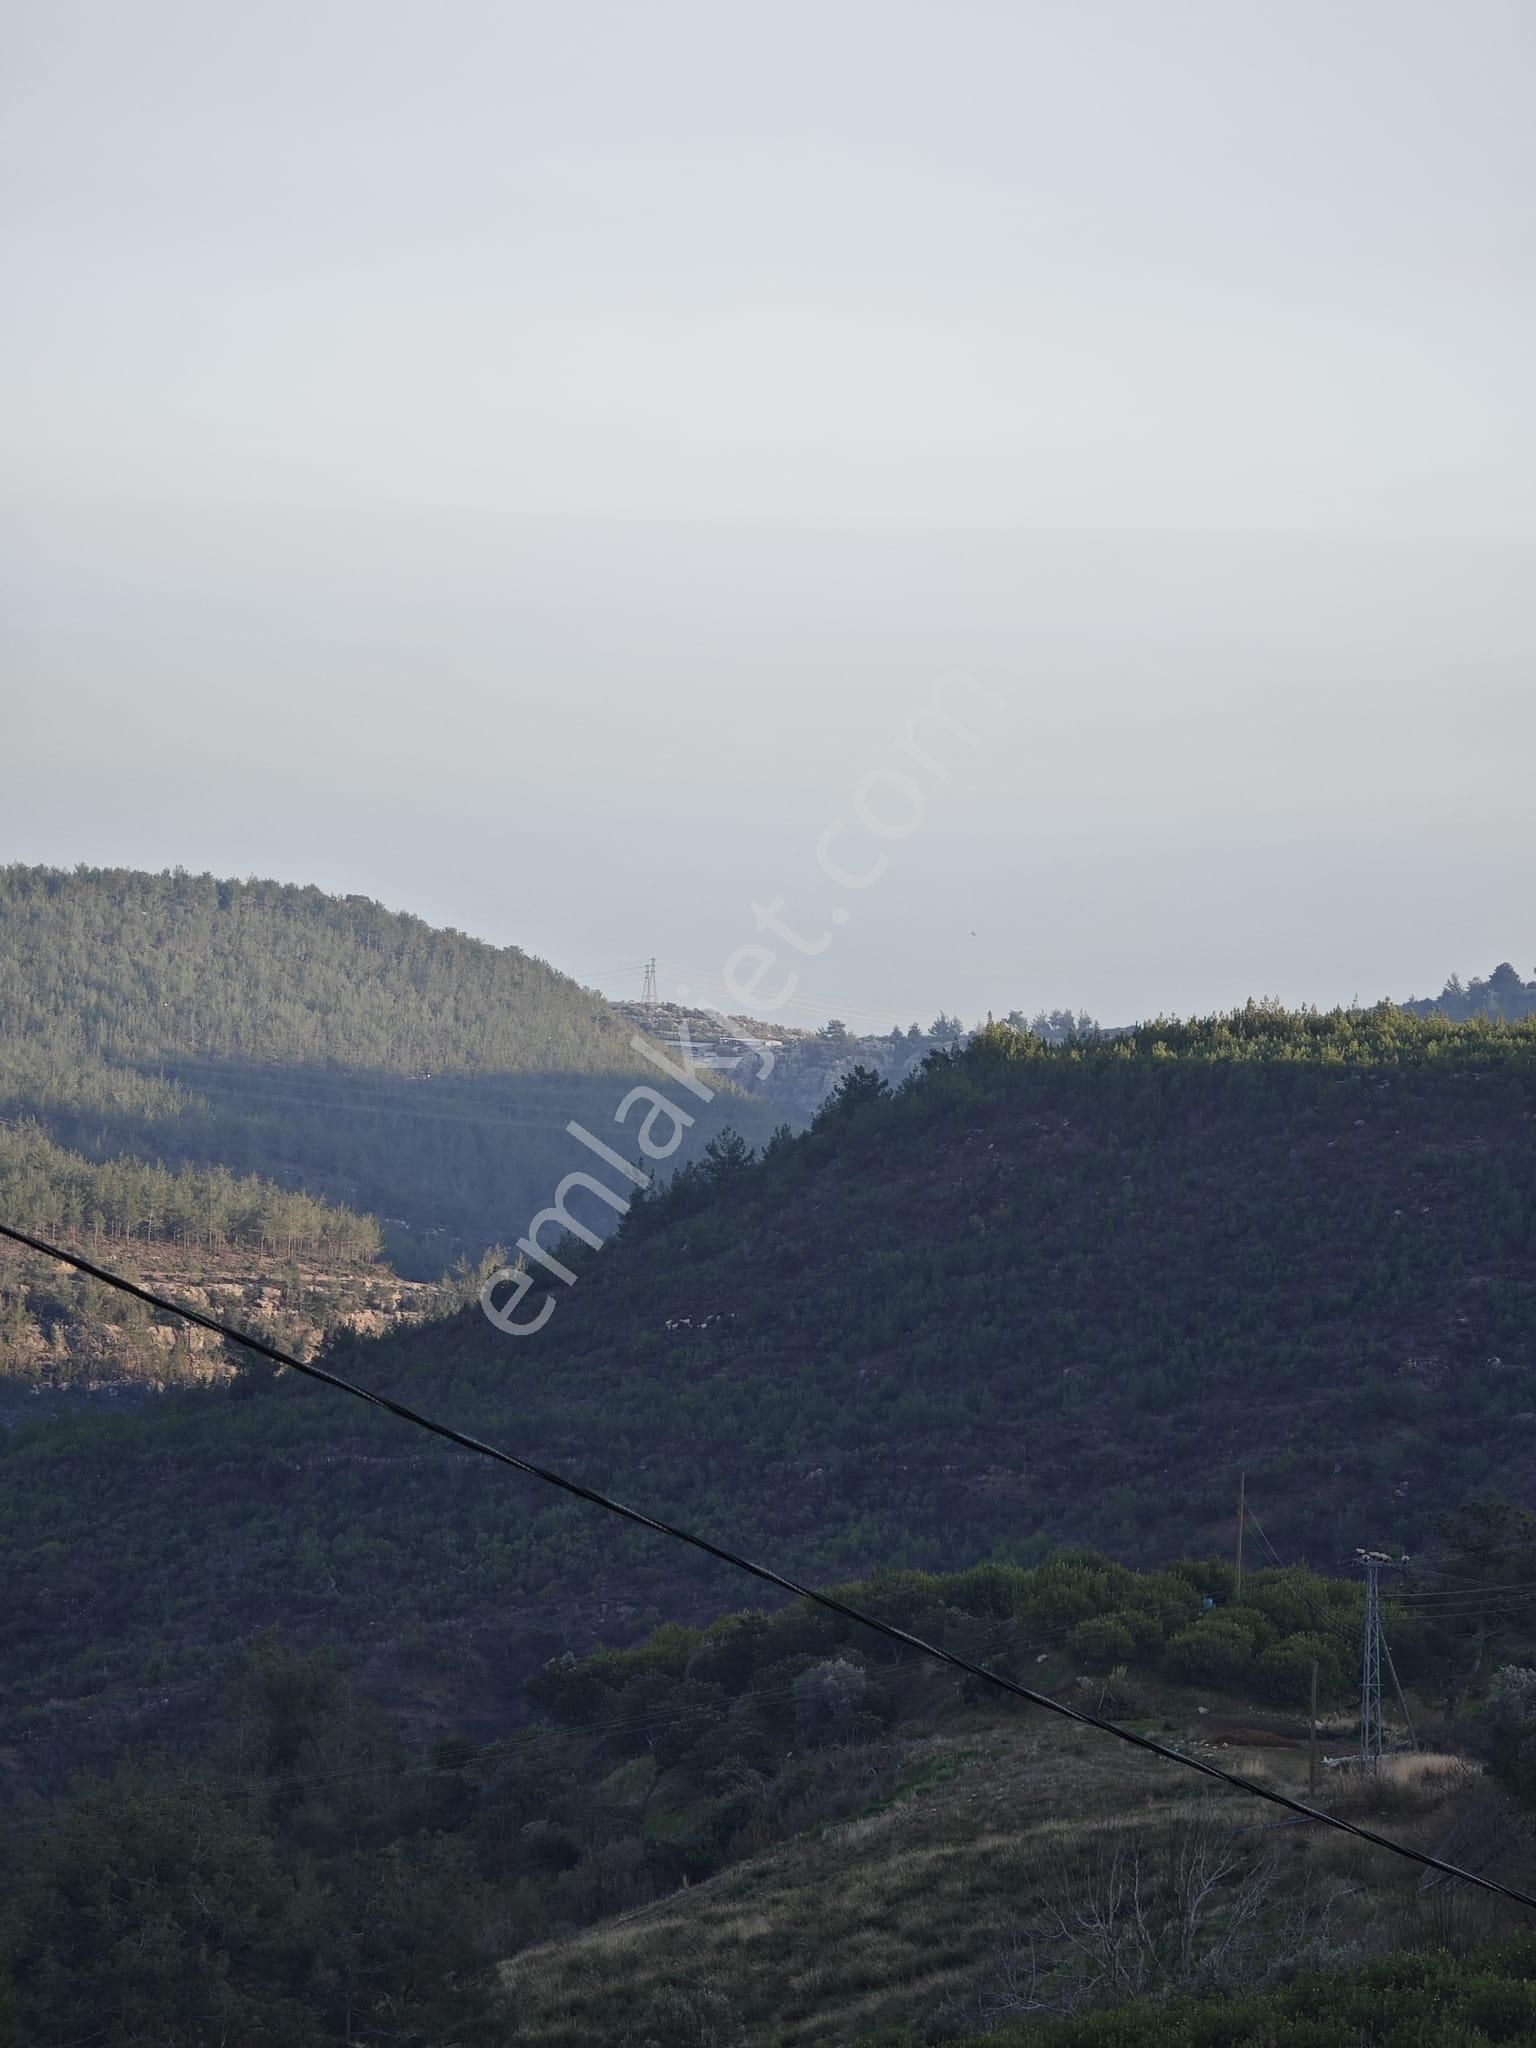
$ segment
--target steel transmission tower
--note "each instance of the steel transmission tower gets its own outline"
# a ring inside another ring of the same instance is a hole
[[[1406,1555],[1396,1558],[1385,1552],[1358,1550],[1355,1556],[1365,1572],[1365,1607],[1362,1664],[1360,1761],[1370,1768],[1380,1763],[1385,1745],[1381,1698],[1381,1667],[1384,1651],[1381,1619],[1379,1574],[1383,1568],[1404,1568],[1410,1562]],[[1398,1690],[1406,1721],[1407,1708]],[[1390,1669],[1390,1653],[1386,1653]]]
[[[645,965],[641,1002],[647,1005],[654,1005],[658,1002],[657,979],[657,964],[654,956]]]
[[[1378,1766],[1383,1752],[1384,1740],[1380,1684],[1381,1640],[1379,1574],[1384,1559],[1378,1554],[1359,1552],[1366,1576],[1364,1632],[1360,1714],[1360,1754],[1362,1763],[1369,1767]]]

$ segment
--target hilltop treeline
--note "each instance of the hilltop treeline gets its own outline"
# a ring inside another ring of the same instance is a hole
[[[114,1239],[164,1240],[178,1246],[222,1250],[234,1244],[284,1256],[317,1252],[354,1261],[377,1257],[382,1238],[377,1221],[253,1176],[238,1177],[223,1167],[172,1169],[132,1157],[93,1161],[54,1144],[34,1120],[0,1125],[0,1216],[40,1235],[97,1242]]]
[[[1410,998],[1405,1007],[1422,1016],[1439,1014],[1460,1022],[1479,1017],[1508,1020],[1518,1020],[1536,1015],[1536,979],[1526,983],[1512,964],[1504,961],[1486,977],[1474,977],[1464,983],[1459,975],[1451,975],[1438,997],[1424,999]]]
[[[1291,1569],[1250,1573],[1239,1596],[1231,1565],[1185,1559],[1165,1572],[1138,1573],[1093,1552],[1065,1552],[1032,1570],[991,1563],[954,1574],[894,1572],[835,1590],[848,1603],[1006,1677],[1034,1683],[1039,1668],[1153,1677],[1224,1690],[1291,1708],[1306,1702],[1312,1662],[1319,1664],[1321,1700],[1331,1706],[1346,1695],[1359,1652],[1360,1586]],[[555,1659],[527,1683],[528,1696],[557,1723],[588,1730],[602,1759],[653,1756],[660,1768],[686,1764],[701,1795],[715,1767],[739,1760],[760,1772],[780,1769],[805,1744],[873,1735],[897,1717],[892,1674],[926,1661],[919,1654],[818,1605],[801,1602],[776,1613],[734,1614],[704,1629],[666,1626],[638,1647]],[[683,1868],[702,1876],[726,1850],[720,1813],[740,1816],[740,1806],[715,1810]],[[1408,1676],[1416,1676],[1424,1652],[1421,1632],[1394,1626]],[[967,1699],[991,1697],[980,1680],[963,1681]]]

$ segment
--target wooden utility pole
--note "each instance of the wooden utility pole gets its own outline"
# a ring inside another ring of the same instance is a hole
[[[1317,1745],[1318,1697],[1318,1662],[1314,1659],[1311,1664],[1310,1687],[1309,1750],[1309,1796],[1316,1794],[1318,1757]]]
[[[1237,1598],[1241,1599],[1243,1578],[1243,1555],[1246,1518],[1246,1475],[1244,1471],[1240,1477],[1236,1540],[1235,1569],[1235,1592]]]

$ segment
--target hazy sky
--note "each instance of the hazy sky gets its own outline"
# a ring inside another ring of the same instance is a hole
[[[3,648],[0,860],[105,861],[313,879],[533,950],[615,993],[635,993],[648,954],[707,998],[765,902],[815,943],[786,1016],[875,1022],[1072,1001],[1113,1019],[1274,993],[1326,1001],[1419,991],[1507,956],[1534,971],[1536,144],[1529,115],[1536,23],[1530,0],[1072,0],[669,5],[13,0],[3,8]],[[907,716],[956,672],[986,690],[942,749],[947,784],[898,751]],[[817,841],[832,827],[838,866],[879,878],[851,891],[817,870]],[[883,842],[856,819],[865,807],[914,829]]]

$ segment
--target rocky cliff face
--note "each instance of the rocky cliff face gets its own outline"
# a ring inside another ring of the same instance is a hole
[[[146,1393],[232,1377],[239,1365],[230,1348],[214,1335],[105,1291],[58,1263],[33,1254],[0,1254],[0,1394],[14,1394],[27,1411],[34,1393],[75,1398],[112,1391]],[[149,1289],[267,1338],[307,1360],[332,1336],[345,1332],[372,1335],[424,1319],[445,1304],[440,1288],[403,1279],[382,1262],[268,1258],[250,1249],[185,1248],[162,1240],[108,1239],[79,1249],[126,1273]],[[13,1402],[3,1401],[0,1414],[14,1422]]]
[[[729,1016],[673,1003],[625,1001],[613,1005],[628,1022],[679,1055],[688,1054],[696,1065],[722,1073],[746,1093],[782,1109],[785,1121],[797,1126],[808,1122],[839,1082],[859,1065],[877,1072],[894,1086],[920,1067],[924,1058],[942,1042],[932,1037],[831,1035],[742,1016]]]

